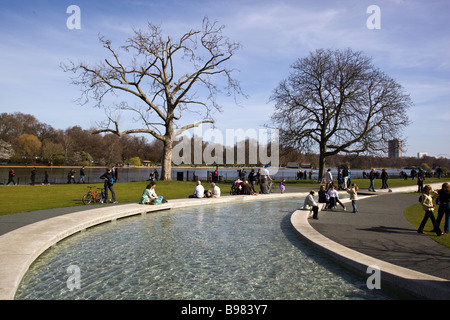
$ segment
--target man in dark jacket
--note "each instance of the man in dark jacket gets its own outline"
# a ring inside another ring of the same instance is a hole
[[[114,181],[114,177],[112,172],[110,168],[107,168],[107,170],[101,177],[100,175],[100,179],[104,179],[105,195],[105,202],[108,202],[108,189],[110,190],[112,195],[112,199],[113,203],[117,203],[115,195],[115,192],[113,188]]]

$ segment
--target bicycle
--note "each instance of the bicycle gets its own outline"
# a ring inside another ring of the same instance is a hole
[[[82,198],[82,202],[86,205],[92,203],[90,202],[97,203],[105,203],[108,201],[105,201],[106,196],[105,192],[103,188],[95,188],[98,190],[91,190],[95,187],[93,186],[88,186],[89,190]]]
[[[269,193],[274,193],[276,189],[276,187],[272,180],[269,180],[268,185]]]

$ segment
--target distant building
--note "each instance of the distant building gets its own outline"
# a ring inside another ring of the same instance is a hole
[[[388,141],[388,157],[391,157],[398,158],[402,157],[402,141],[397,139],[392,140]]]
[[[418,152],[417,156],[419,159],[424,157],[429,155],[428,154],[427,152]]]

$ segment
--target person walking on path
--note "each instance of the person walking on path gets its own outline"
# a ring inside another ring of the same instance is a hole
[[[381,177],[382,181],[382,185],[381,189],[388,189],[389,187],[387,183],[388,178],[388,174],[386,170],[387,169],[382,169]]]
[[[105,197],[105,202],[108,202],[108,189],[110,190],[112,195],[112,199],[113,203],[117,203],[114,188],[113,190],[114,180],[113,174],[110,168],[107,168],[106,172],[101,176],[100,175],[100,179],[104,179]]]
[[[254,187],[257,180],[257,175],[254,168],[252,168],[250,173],[248,177],[249,182],[251,186],[252,190],[254,193],[256,192]]]
[[[347,166],[344,166],[342,172],[343,179],[344,189],[348,189],[349,185],[350,185],[349,182],[349,171]]]
[[[31,175],[30,180],[31,178],[31,185],[35,185],[36,173],[36,167],[33,167],[31,171]]]
[[[73,184],[71,183],[75,184],[76,183],[75,180],[75,171],[72,169],[71,169],[68,174],[67,177],[67,184]]]
[[[422,169],[419,169],[417,176],[417,180],[418,190],[417,192],[423,192],[423,184],[425,179],[425,175]]]
[[[328,169],[325,175],[325,180],[326,188],[327,192],[333,183],[333,179],[331,171],[331,169]]]
[[[85,166],[82,166],[80,169],[80,178],[78,182],[79,183],[85,183]]]
[[[6,185],[10,185],[8,184],[13,183],[13,185],[16,185],[16,183],[14,179],[15,175],[15,171],[11,168],[9,170],[8,177],[8,181]]]
[[[374,168],[373,167],[369,174],[370,185],[368,190],[371,191],[375,192],[374,185],[374,181],[376,178],[376,173]]]
[[[427,234],[423,230],[428,219],[430,219],[432,223],[434,228],[433,231],[439,236],[442,234],[440,229],[436,221],[433,213],[435,206],[433,203],[433,196],[431,196],[432,191],[437,197],[438,193],[435,191],[433,191],[431,186],[430,185],[426,185],[423,189],[422,202],[421,200],[422,208],[423,208],[425,212],[424,217],[419,227],[417,232],[420,233]]]
[[[439,197],[439,202],[438,215],[436,221],[437,225],[440,226],[442,218],[445,216],[444,221],[444,234],[448,234],[449,232],[450,216],[450,184],[445,182],[442,186],[441,190],[438,191]]]
[[[44,180],[42,181],[42,185],[49,185],[48,177],[49,178],[48,170],[45,170],[44,175]]]
[[[347,188],[347,192],[349,193],[351,202],[352,202],[353,212],[353,213],[357,213],[358,212],[356,204],[357,198],[357,193],[359,188],[358,187],[356,184],[352,184],[352,188],[350,189]]]

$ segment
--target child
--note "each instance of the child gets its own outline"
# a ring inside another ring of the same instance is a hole
[[[280,181],[280,185],[279,187],[282,195],[283,193],[284,195],[285,188],[285,184],[284,186],[285,180],[286,179],[282,179],[281,183]]]
[[[357,193],[359,189],[357,185],[353,183],[351,189],[346,189],[350,196],[350,200],[352,201],[353,213],[357,213],[358,211],[356,206],[357,194]]]
[[[433,197],[431,196],[431,192],[434,192],[436,197],[439,194],[435,191],[433,191],[431,186],[426,184],[423,188],[423,192],[422,199],[421,203],[425,213],[424,217],[419,227],[418,232],[418,233],[422,233],[426,234],[423,230],[424,227],[428,219],[431,219],[434,228],[433,231],[436,232],[437,236],[439,236],[442,234],[440,229],[435,219],[433,212],[435,206],[433,203]]]

